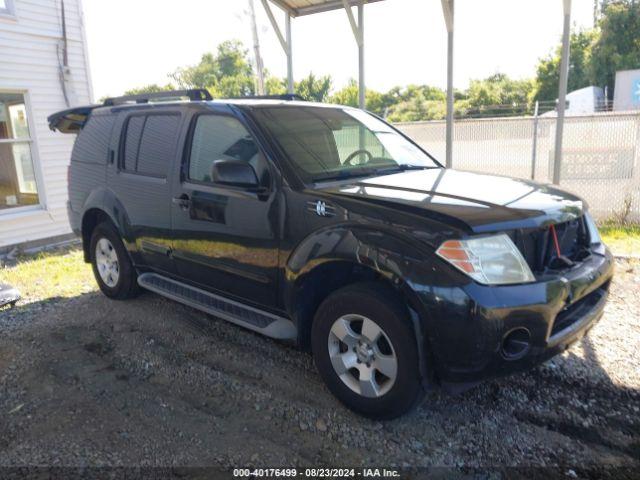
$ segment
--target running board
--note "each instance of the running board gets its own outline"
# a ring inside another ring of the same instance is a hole
[[[298,336],[294,323],[287,319],[211,293],[206,291],[154,273],[144,273],[138,277],[138,284],[142,287],[166,297],[228,321],[276,339],[294,339]]]

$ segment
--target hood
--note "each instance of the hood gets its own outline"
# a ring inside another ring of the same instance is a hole
[[[345,184],[317,187],[322,191],[335,197],[347,197],[420,215],[425,215],[440,221],[458,224],[462,221],[469,230],[477,233],[511,229],[530,228],[567,221],[581,216],[586,209],[586,203],[578,197],[551,186],[519,179],[445,169],[409,171],[364,179]]]

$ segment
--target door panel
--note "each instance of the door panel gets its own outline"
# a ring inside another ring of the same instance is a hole
[[[245,300],[260,306],[274,307],[276,301],[278,258],[278,201],[272,183],[269,165],[246,128],[233,116],[205,114],[194,117],[192,131],[193,144],[189,145],[185,157],[184,180],[174,182],[172,209],[173,237],[172,249],[178,273],[187,281],[194,282],[208,289]],[[261,183],[262,192],[214,183],[212,173],[213,161],[226,160],[245,160],[253,166]]]
[[[174,262],[169,256],[171,244],[171,175],[175,163],[182,121],[180,112],[137,112],[131,115],[124,114],[115,129],[114,137],[121,140],[112,145],[112,149],[118,152],[118,160],[108,167],[108,181],[109,187],[118,199],[124,212],[113,212],[126,219],[126,240],[136,263],[171,273],[175,272]]]

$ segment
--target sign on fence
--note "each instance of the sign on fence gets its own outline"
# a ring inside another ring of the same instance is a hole
[[[633,177],[633,173],[635,149],[631,147],[611,147],[599,149],[585,148],[563,149],[561,172],[561,180],[618,179],[629,179]],[[554,152],[549,150],[549,171],[553,171]]]

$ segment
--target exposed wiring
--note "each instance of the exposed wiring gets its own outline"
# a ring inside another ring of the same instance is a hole
[[[556,226],[552,224],[551,226],[550,224],[550,231],[551,231],[557,256],[559,258],[562,256],[560,247],[557,234],[555,227]]]
[[[66,106],[71,107],[65,78],[68,70],[68,46],[66,26],[65,9],[64,0],[60,0],[61,30],[62,28],[62,42],[57,45],[57,52],[59,71],[59,79]],[[62,50],[62,56],[61,53],[61,48]]]

